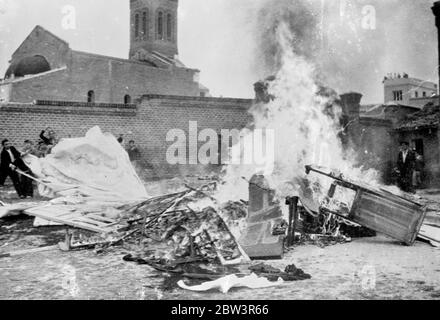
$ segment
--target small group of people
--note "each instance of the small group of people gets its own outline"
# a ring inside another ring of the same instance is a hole
[[[397,165],[398,185],[401,190],[406,192],[415,193],[415,189],[422,187],[422,176],[424,164],[423,156],[415,150],[411,150],[408,142],[404,141],[400,143],[400,151],[398,156]]]
[[[48,154],[50,154],[52,150],[56,145],[59,141],[55,132],[52,128],[49,127],[44,130],[42,130],[39,136],[39,140],[37,146],[33,152],[35,152],[33,154],[38,157],[44,157]]]
[[[37,148],[31,140],[25,140],[21,151],[17,150],[7,138],[2,141],[2,148],[0,160],[0,186],[4,186],[5,181],[9,176],[20,199],[33,198],[33,178],[34,176],[31,169],[26,164],[24,158],[28,155],[32,155],[41,158],[51,153],[52,149],[58,142],[55,131],[50,128],[50,127],[40,133]]]

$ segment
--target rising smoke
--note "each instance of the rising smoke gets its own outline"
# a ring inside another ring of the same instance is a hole
[[[279,51],[275,33],[277,25],[282,21],[287,23],[290,31],[295,34],[295,50],[314,64],[322,82],[340,93],[356,91],[364,95],[363,103],[383,103],[382,79],[389,72],[407,72],[412,76],[436,82],[437,76],[437,41],[433,15],[430,9],[433,0],[232,0],[213,0],[208,2],[204,1],[210,19],[190,17],[198,19],[192,26],[187,20],[181,30],[189,36],[180,42],[183,47],[186,42],[193,44],[196,39],[208,44],[201,58],[193,61],[183,58],[191,64],[200,67],[209,87],[212,87],[214,94],[221,94],[231,96],[248,96],[252,94],[251,84],[275,73],[279,68],[276,55]],[[186,0],[191,3],[191,9],[197,8],[201,1]],[[189,49],[182,48],[184,55]],[[188,6],[182,2],[181,7]]]
[[[264,61],[260,64],[276,76],[268,89],[274,100],[253,109],[254,122],[253,129],[266,129],[275,131],[275,163],[274,170],[270,175],[272,186],[278,193],[280,198],[298,193],[298,181],[305,177],[304,170],[305,165],[311,164],[338,169],[352,178],[378,185],[377,172],[372,170],[366,171],[356,165],[355,158],[344,149],[338,136],[341,129],[336,117],[332,117],[326,112],[329,100],[317,94],[321,82],[330,79],[323,76],[322,65],[319,60],[323,52],[332,46],[326,44],[331,31],[325,36],[317,26],[318,17],[310,6],[313,1],[303,2],[303,5],[294,7],[290,1],[281,1],[282,5],[275,7],[262,7],[259,20],[262,31],[256,39],[261,42],[257,56]],[[226,171],[225,184],[218,194],[221,200],[247,198],[248,182],[253,174],[259,173],[260,167],[245,165],[237,166],[229,165]],[[297,16],[299,21],[305,19],[304,23],[291,22]],[[319,38],[323,47],[315,46]],[[352,28],[353,33],[359,37],[355,28]],[[359,21],[355,17],[352,21]]]
[[[408,72],[412,76],[425,78],[436,82],[437,77],[436,62],[436,35],[433,16],[430,10],[432,0],[413,1],[409,0],[278,0],[259,0],[259,5],[257,22],[254,26],[259,50],[256,63],[263,66],[268,73],[278,69],[276,57],[279,45],[275,40],[275,30],[280,21],[286,22],[291,33],[295,35],[294,46],[296,53],[305,57],[316,66],[316,70],[324,83],[341,93],[353,90],[367,95],[367,99],[377,99],[373,102],[382,102],[381,80],[389,72]]]
[[[287,23],[281,21],[276,29],[277,53],[279,69],[276,73],[275,80],[270,84],[269,93],[275,98],[271,101],[257,106],[252,110],[254,118],[253,130],[259,129],[270,130],[274,131],[274,157],[267,157],[268,160],[274,159],[273,170],[269,173],[262,170],[261,166],[256,165],[258,161],[255,156],[256,143],[254,139],[254,148],[247,149],[252,155],[243,155],[243,158],[254,157],[254,164],[230,165],[226,167],[225,184],[221,187],[217,197],[222,201],[233,199],[247,199],[248,182],[254,174],[265,174],[271,182],[271,187],[276,190],[280,198],[290,195],[298,194],[300,182],[305,176],[305,166],[311,164],[328,168],[336,168],[353,178],[377,184],[377,173],[371,170],[365,171],[355,165],[354,157],[345,151],[338,136],[340,126],[337,117],[333,117],[327,111],[329,100],[325,97],[317,94],[319,87],[315,76],[316,70],[306,57],[300,55],[294,46],[296,42],[294,34]],[[242,135],[251,136],[251,132],[245,130]],[[233,148],[244,150],[241,145],[237,144]],[[328,182],[320,181],[321,186],[328,185]]]

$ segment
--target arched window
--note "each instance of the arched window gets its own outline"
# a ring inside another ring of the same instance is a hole
[[[139,14],[136,14],[135,17],[135,33],[134,31],[135,35],[135,38],[138,38],[139,36]]]
[[[129,95],[125,95],[124,98],[124,104],[131,104],[131,96]]]
[[[148,11],[144,11],[142,15],[142,31],[144,39],[148,38]]]
[[[157,33],[158,39],[162,40],[164,38],[163,21],[163,12],[159,11],[158,13],[157,24]]]
[[[90,90],[87,95],[87,102],[90,103],[94,103],[95,101],[95,92],[92,90]]]
[[[170,41],[172,40],[173,30],[173,25],[172,16],[169,12],[167,15],[166,23],[167,27],[167,40]]]

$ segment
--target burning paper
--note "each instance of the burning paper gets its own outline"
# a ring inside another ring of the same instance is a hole
[[[245,287],[253,289],[264,288],[278,286],[285,282],[280,278],[276,282],[272,282],[267,279],[263,277],[259,277],[253,273],[251,275],[244,277],[240,278],[235,275],[229,275],[214,281],[206,282],[200,285],[196,286],[187,286],[184,281],[179,281],[178,284],[182,289],[201,292],[204,291],[208,291],[214,289],[218,289],[224,294],[228,293],[231,288],[238,287]]]

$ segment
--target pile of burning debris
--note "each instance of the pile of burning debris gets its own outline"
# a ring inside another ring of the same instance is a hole
[[[165,251],[158,250],[147,256],[148,260],[163,261],[170,261],[181,260],[186,258],[213,261],[217,259],[224,265],[238,263],[248,259],[229,227],[238,226],[246,217],[246,206],[243,202],[229,203],[223,206],[218,206],[209,194],[215,187],[215,183],[196,189],[190,188],[186,191],[149,200],[136,206],[133,210],[128,212],[130,217],[130,229],[138,230],[137,236],[133,238],[139,246],[138,256],[142,255],[145,259],[145,252],[143,248],[152,242],[167,244]]]
[[[411,245],[420,231],[427,209],[417,203],[391,193],[357,184],[319,168],[307,167],[307,173],[315,172],[335,180],[324,200],[319,203],[312,199],[310,187],[303,186],[301,195],[285,199],[290,213],[287,219],[283,216],[280,201],[275,198],[275,192],[269,188],[264,176],[255,175],[249,182],[249,201],[228,202],[221,205],[214,197],[219,181],[214,181],[198,188],[186,185],[183,191],[120,206],[100,214],[90,208],[78,210],[79,205],[55,204],[38,208],[25,209],[25,213],[38,217],[42,217],[77,230],[86,230],[94,235],[75,237],[68,228],[65,241],[58,245],[61,250],[66,251],[95,248],[98,253],[106,252],[112,246],[121,245],[127,251],[123,260],[147,265],[161,272],[171,275],[175,286],[179,280],[186,279],[201,281],[212,281],[214,288],[222,277],[236,275],[235,285],[249,285],[248,280],[254,284],[257,278],[262,287],[275,284],[260,281],[261,277],[271,281],[291,281],[309,279],[310,275],[292,265],[282,271],[263,264],[252,265],[250,260],[281,259],[288,248],[309,243],[325,246],[350,241],[352,237],[374,236],[377,231]],[[350,201],[337,199],[337,188],[349,188],[354,194]],[[181,288],[190,288],[185,284],[180,283]],[[397,227],[395,221],[400,221]]]

